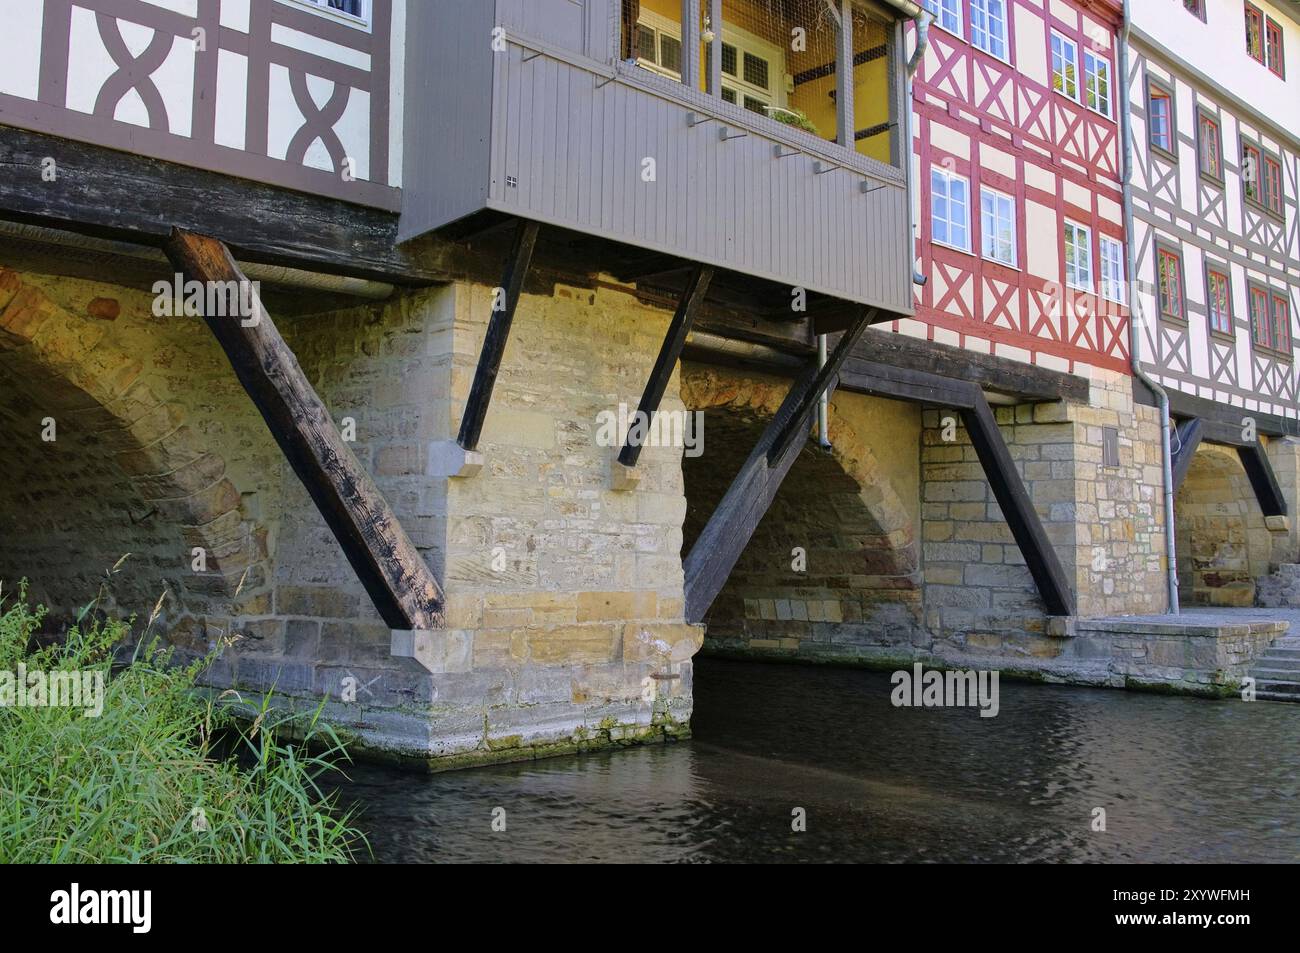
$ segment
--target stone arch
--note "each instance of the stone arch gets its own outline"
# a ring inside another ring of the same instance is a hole
[[[1268,574],[1272,543],[1270,534],[1248,478],[1234,448],[1202,443],[1197,449],[1175,501],[1177,566],[1182,602],[1191,605],[1253,605],[1254,580]]]
[[[267,533],[246,515],[241,491],[227,474],[226,460],[194,426],[190,411],[146,372],[145,355],[113,333],[121,304],[114,298],[95,297],[80,314],[52,298],[47,280],[0,269],[0,437],[11,452],[0,456],[0,578],[10,590],[22,576],[31,579],[33,596],[50,607],[52,620],[64,621],[103,586],[105,606],[146,617],[165,590],[159,626],[201,651],[231,620],[253,607],[267,584]],[[205,552],[206,572],[193,572],[191,553],[197,546]],[[42,440],[43,422],[53,420],[55,440]],[[115,561],[129,553],[120,573],[108,574]]]
[[[910,639],[922,625],[921,584],[915,514],[863,430],[860,405],[873,400],[860,395],[838,394],[832,398],[830,453],[810,442],[796,462],[706,619],[708,645],[715,649],[735,649],[797,655],[866,655]],[[687,363],[682,368],[680,394],[686,409],[705,412],[704,453],[698,460],[684,459],[687,502],[684,553],[789,390],[788,380]],[[915,471],[919,457],[919,413],[905,405],[890,404],[916,446],[906,462]],[[800,573],[792,569],[794,546],[803,547],[808,567]]]

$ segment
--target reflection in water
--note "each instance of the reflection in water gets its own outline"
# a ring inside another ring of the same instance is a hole
[[[379,861],[1122,861],[1300,861],[1300,705],[1225,702],[1001,682],[1001,713],[983,720],[976,709],[893,708],[888,675],[855,670],[697,660],[693,741],[426,776],[355,765],[342,797],[362,811],[361,824]],[[807,831],[791,831],[792,808],[806,809]],[[1106,809],[1106,832],[1092,831],[1093,808]],[[505,808],[507,831],[492,831],[492,811]]]

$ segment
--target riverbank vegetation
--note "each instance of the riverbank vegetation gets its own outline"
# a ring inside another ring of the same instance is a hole
[[[346,757],[337,735],[315,718],[293,724],[295,740],[290,740],[289,717],[262,700],[251,720],[236,720],[230,692],[216,699],[198,689],[204,661],[178,666],[147,625],[138,639],[128,640],[133,622],[115,621],[84,610],[80,621],[57,644],[35,645],[45,610],[28,605],[23,592],[0,590],[0,862],[213,862],[344,862],[365,849],[364,840],[317,783]]]

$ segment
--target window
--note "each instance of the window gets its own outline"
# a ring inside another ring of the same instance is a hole
[[[1275,350],[1289,352],[1291,348],[1289,302],[1287,298],[1275,293],[1272,297],[1272,328],[1273,332],[1272,345]]]
[[[1242,176],[1245,198],[1249,201],[1259,204],[1263,204],[1261,188],[1262,165],[1260,152],[1257,148],[1247,143],[1242,144]]]
[[[939,168],[932,168],[931,185],[931,210],[932,240],[966,251],[970,251],[968,184],[966,179]]]
[[[961,25],[960,0],[925,0],[924,7],[935,15],[937,23],[947,31],[960,35],[962,34]]]
[[[1211,331],[1225,334],[1232,334],[1232,323],[1230,281],[1226,273],[1213,268],[1207,268],[1207,309]]]
[[[1255,346],[1261,348],[1271,348],[1271,334],[1268,293],[1262,288],[1252,286],[1249,290],[1252,342]]]
[[[1117,427],[1102,427],[1102,466],[1108,468],[1118,468],[1121,464],[1119,449],[1119,431]]]
[[[996,57],[1007,60],[1006,0],[971,0],[971,43]]]
[[[1281,176],[1281,167],[1279,161],[1265,155],[1263,159],[1263,203],[1267,209],[1280,217],[1283,209]]]
[[[721,45],[722,100],[761,115],[772,115],[772,107],[785,108],[786,98],[784,89],[774,89],[773,77],[780,77],[785,66],[779,49],[742,30],[727,25]],[[680,82],[683,54],[679,23],[642,7],[636,27],[636,54],[640,66]],[[701,69],[706,77],[710,72],[712,44],[703,44]]]
[[[1266,23],[1266,55],[1268,68],[1279,77],[1285,79],[1284,52],[1284,36],[1281,24],[1269,17]]]
[[[1067,284],[1074,288],[1086,291],[1092,291],[1093,274],[1090,229],[1066,220],[1064,227],[1064,236],[1066,275]]]
[[[1106,236],[1099,236],[1101,291],[1105,299],[1122,304],[1125,304],[1123,245],[1119,240]]]
[[[307,5],[324,9],[363,21],[368,20],[368,14],[369,0],[298,0]]]
[[[1148,132],[1151,145],[1172,157],[1174,148],[1174,120],[1172,96],[1167,90],[1152,83],[1148,84]]]
[[[1198,158],[1200,173],[1221,183],[1223,178],[1220,131],[1218,122],[1208,114],[1198,112]]]
[[[1205,15],[1204,0],[1183,0],[1184,8],[1195,15],[1203,21],[1206,19]]]
[[[1246,48],[1249,56],[1263,64],[1265,61],[1263,13],[1259,8],[1248,2],[1246,2],[1245,9]]]
[[[1051,36],[1051,54],[1054,89],[1077,101],[1078,97],[1077,78],[1077,66],[1078,58],[1077,45],[1072,41],[1054,32]]]
[[[1170,250],[1162,248],[1158,250],[1158,287],[1159,307],[1161,315],[1167,318],[1179,321],[1184,321],[1183,292],[1181,258],[1179,254]]]
[[[1008,196],[986,189],[981,190],[982,252],[984,257],[1014,267],[1016,266],[1016,252],[1015,231],[1016,221],[1014,200]]]
[[[1085,50],[1083,56],[1085,79],[1085,103],[1089,109],[1109,118],[1111,114],[1110,63],[1108,59],[1089,50]]]

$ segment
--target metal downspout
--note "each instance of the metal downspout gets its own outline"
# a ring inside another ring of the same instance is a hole
[[[1171,426],[1169,397],[1165,389],[1147,374],[1141,363],[1140,351],[1143,316],[1141,297],[1137,292],[1132,193],[1133,146],[1129,96],[1129,62],[1130,0],[1123,0],[1123,22],[1119,42],[1120,98],[1121,129],[1124,153],[1122,187],[1127,266],[1130,283],[1130,351],[1133,373],[1158,396],[1161,420],[1162,466],[1164,486],[1164,501],[1168,599],[1170,613],[1180,613],[1179,589],[1177,575],[1171,441]]]

